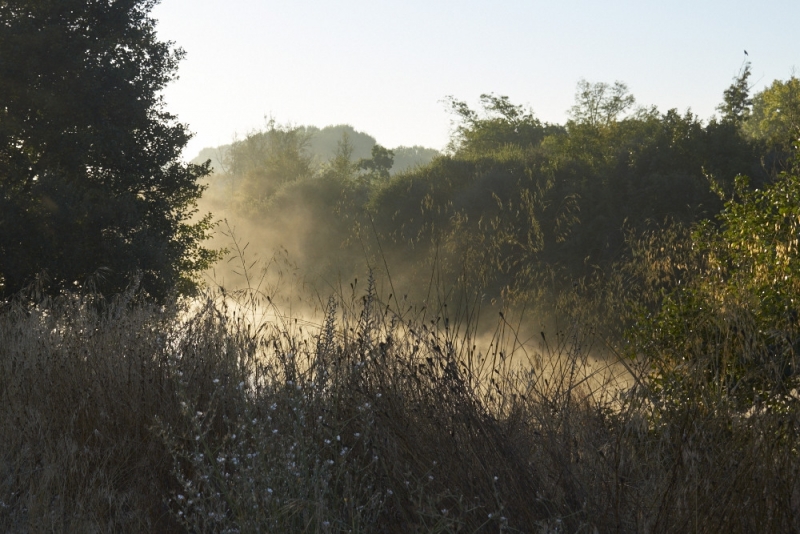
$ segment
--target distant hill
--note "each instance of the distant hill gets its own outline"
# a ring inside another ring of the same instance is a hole
[[[334,157],[339,142],[346,132],[353,149],[352,159],[356,161],[361,158],[370,158],[372,148],[377,142],[375,138],[365,133],[355,130],[351,125],[339,125],[327,126],[321,129],[315,126],[301,126],[310,136],[307,150],[310,156],[319,164],[325,163]],[[440,154],[436,149],[416,145],[411,147],[402,146],[390,148],[394,153],[394,165],[391,170],[392,174],[400,173],[418,166],[427,164]],[[210,159],[212,168],[218,171],[224,171],[223,163],[226,152],[230,149],[230,144],[214,147],[203,148],[191,162],[198,165]]]

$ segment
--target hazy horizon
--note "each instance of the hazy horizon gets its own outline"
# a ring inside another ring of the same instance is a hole
[[[179,69],[180,79],[169,86],[164,95],[167,108],[196,133],[183,155],[190,160],[201,148],[230,143],[235,133],[241,136],[264,125],[264,116],[272,116],[280,123],[317,125],[348,124],[375,137],[383,146],[420,145],[441,150],[449,139],[450,117],[442,100],[449,95],[475,105],[481,92],[508,95],[513,102],[530,106],[542,121],[562,123],[573,101],[576,84],[582,77],[591,82],[625,82],[640,105],[689,110],[708,120],[745,59],[752,61],[754,92],[777,79],[786,79],[800,63],[800,47],[793,25],[800,16],[800,3],[787,0],[763,1],[756,10],[751,3],[714,1],[647,4],[628,0],[610,3],[585,2],[418,2],[388,3],[304,1],[285,3],[244,0],[163,0],[153,11],[160,38],[171,40],[188,52]]]

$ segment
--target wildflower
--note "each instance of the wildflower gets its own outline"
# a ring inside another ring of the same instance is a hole
[[[216,378],[211,381],[215,384],[219,384],[220,380],[217,378]]]
[[[359,438],[361,434],[359,432],[355,432],[357,433],[354,433],[354,437]]]
[[[278,432],[278,429],[273,429],[272,433],[275,434],[279,433]]]
[[[432,475],[428,475],[428,477],[429,481],[433,481],[434,477]]]
[[[274,411],[276,410],[277,406],[276,402],[275,404],[274,402],[270,407],[271,410]]]
[[[391,489],[387,489],[387,495],[391,496],[393,495],[393,491]]]
[[[449,510],[445,508],[441,510],[442,515],[447,515]]]
[[[271,495],[273,492],[272,488],[267,488],[267,492]]]

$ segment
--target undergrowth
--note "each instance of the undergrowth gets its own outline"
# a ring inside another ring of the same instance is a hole
[[[525,341],[502,314],[492,338],[480,348],[475,328],[451,323],[444,309],[435,317],[410,316],[394,301],[381,301],[371,276],[364,294],[328,299],[318,327],[279,314],[270,297],[256,290],[210,292],[197,299],[160,306],[137,301],[132,292],[110,303],[71,293],[35,304],[18,301],[6,304],[0,317],[0,530],[11,532],[611,532],[725,532],[788,531],[800,529],[800,494],[796,403],[778,410],[754,409],[744,413],[707,391],[686,391],[665,403],[644,362],[614,357],[585,322],[573,321],[569,327]]]

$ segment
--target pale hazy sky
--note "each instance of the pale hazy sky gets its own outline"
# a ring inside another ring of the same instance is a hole
[[[777,79],[787,79],[800,64],[800,0],[661,0],[567,0],[491,1],[459,0],[331,1],[291,0],[162,0],[153,12],[161,38],[174,41],[188,52],[179,70],[180,78],[165,91],[166,106],[196,134],[184,154],[191,159],[204,147],[220,145],[263,125],[268,114],[280,123],[320,125],[347,123],[375,137],[387,147],[418,144],[440,149],[447,143],[451,119],[442,101],[448,94],[475,104],[481,92],[508,95],[514,103],[529,105],[542,121],[563,122],[573,101],[577,80],[627,83],[638,104],[693,111],[704,119],[711,116],[749,51],[756,91]]]

